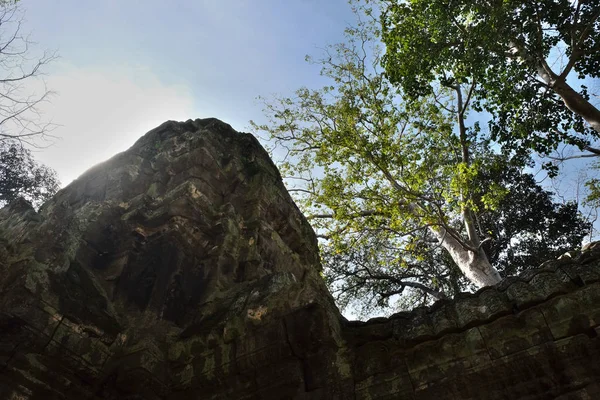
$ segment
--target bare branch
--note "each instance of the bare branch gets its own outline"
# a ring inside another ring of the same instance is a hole
[[[384,213],[375,211],[373,210],[366,210],[351,215],[350,217],[353,218],[371,216],[381,216],[385,215]],[[315,214],[307,216],[308,221],[309,220],[314,219],[331,219],[335,218],[335,214],[333,213],[328,213],[326,214]]]
[[[32,40],[21,33],[23,17],[18,5],[5,3],[0,6],[0,141],[10,141],[14,140],[36,147],[44,147],[39,140],[54,137],[48,133],[57,125],[44,121],[39,107],[55,94],[47,89],[42,79],[44,67],[56,59],[57,55],[53,52],[46,52],[36,57]],[[43,87],[36,89],[35,85]]]

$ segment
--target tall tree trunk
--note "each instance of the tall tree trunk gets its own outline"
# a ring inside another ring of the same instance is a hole
[[[431,229],[441,244],[449,253],[454,261],[469,280],[480,287],[493,285],[499,282],[501,278],[498,272],[491,264],[486,254],[480,246],[481,242],[475,226],[475,216],[472,209],[467,204],[468,196],[464,191],[461,195],[463,203],[462,208],[463,222],[467,231],[468,241],[468,246],[466,246],[459,240],[444,228],[439,230]],[[468,107],[475,84],[473,82],[465,100],[460,83],[453,87],[457,95],[457,106],[456,113],[459,132],[459,138],[461,145],[461,161],[468,166],[470,165],[470,153],[469,149],[470,145],[467,135],[467,131],[464,119],[464,114]]]
[[[499,283],[501,279],[500,275],[496,269],[492,266],[482,248],[472,249],[468,249],[448,232],[445,229],[437,230],[432,229],[432,232],[451,256],[453,260],[470,281],[479,287],[489,286]]]

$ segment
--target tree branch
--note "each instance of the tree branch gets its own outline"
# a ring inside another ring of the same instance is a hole
[[[384,216],[385,214],[386,213],[379,212],[372,210],[364,210],[366,211],[361,211],[350,215],[351,218],[354,218],[370,216]],[[326,214],[314,214],[307,216],[308,221],[309,220],[314,219],[331,219],[335,218],[335,214],[333,213],[328,213]]]

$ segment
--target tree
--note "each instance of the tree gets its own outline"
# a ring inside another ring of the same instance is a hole
[[[30,150],[26,149],[21,142],[15,141],[6,141],[0,141],[0,206],[3,206],[19,197],[23,197],[37,207],[52,196],[59,188],[59,182],[55,172],[51,169],[45,166],[37,164],[33,158]]]
[[[253,124],[256,130],[266,132],[278,151],[284,150],[284,160],[280,165],[293,194],[322,239],[322,253],[331,289],[359,296],[385,293],[379,300],[389,299],[410,289],[418,302],[442,298],[466,289],[498,283],[501,278],[498,267],[506,269],[503,260],[523,258],[523,269],[543,254],[528,244],[517,250],[512,239],[533,237],[555,231],[564,236],[567,232],[548,222],[565,217],[574,228],[583,225],[572,205],[564,209],[550,202],[543,203],[550,209],[540,209],[539,221],[548,221],[546,225],[533,225],[524,217],[518,223],[508,218],[506,228],[497,226],[499,206],[509,209],[511,195],[521,196],[525,193],[538,193],[539,198],[549,198],[547,192],[539,191],[533,180],[520,173],[523,164],[494,153],[492,144],[476,124],[467,125],[467,115],[476,87],[472,82],[443,82],[408,102],[381,70],[381,51],[377,42],[380,32],[370,10],[366,10],[367,20],[360,20],[357,27],[347,29],[347,42],[328,48],[325,58],[320,61],[323,75],[331,79],[332,84],[319,90],[299,89],[293,99],[284,97],[264,102],[269,122],[261,125]],[[580,231],[564,240],[570,245],[581,239]],[[371,285],[365,285],[366,274]],[[555,248],[548,242],[546,249]]]
[[[48,100],[53,93],[47,90],[42,79],[44,67],[56,58],[56,54],[52,52],[47,52],[37,55],[32,47],[34,43],[22,31],[23,16],[16,1],[1,1],[0,6],[0,142],[5,141],[11,142],[15,140],[35,146],[40,146],[40,139],[47,138],[54,125],[43,120],[39,106]]]
[[[338,305],[342,310],[349,308],[361,316],[367,316],[384,312],[395,312],[403,310],[410,310],[418,306],[430,305],[434,301],[446,298],[451,298],[457,293],[474,289],[474,285],[469,282],[447,253],[434,244],[421,243],[419,256],[401,265],[397,263],[398,253],[402,253],[394,241],[379,235],[370,235],[363,242],[350,245],[342,252],[326,243],[322,244],[322,257],[326,281]]]
[[[375,309],[411,309],[444,298],[451,298],[460,292],[475,288],[466,279],[447,252],[442,251],[431,237],[423,239],[419,247],[419,257],[399,268],[393,260],[399,256],[394,241],[384,236],[371,235],[359,246],[348,245],[342,253],[326,244],[322,247],[326,278],[339,305],[343,307],[351,306],[354,311],[368,316]],[[496,208],[478,213],[477,226],[479,232],[491,238],[482,245],[490,261],[499,271],[503,277],[513,275],[530,268],[536,268],[548,259],[553,259],[580,245],[583,238],[590,230],[590,224],[580,216],[575,203],[557,203],[553,201],[552,194],[539,186],[532,175],[521,172],[520,168],[513,166],[506,168],[503,162],[489,163],[491,167],[480,172],[476,184],[485,187],[490,182],[496,182],[509,189],[509,193],[500,200]]]
[[[431,92],[438,85],[471,85],[475,110],[489,112],[493,117],[490,121],[492,137],[503,143],[507,149],[516,150],[525,155],[532,149],[544,154],[550,154],[562,141],[599,154],[599,150],[589,147],[589,140],[600,136],[600,111],[590,102],[586,86],[574,87],[567,81],[570,76],[594,79],[600,77],[600,3],[596,1],[576,0],[486,1],[464,0],[384,0],[385,10],[381,19],[386,52],[383,62],[389,79],[400,86],[408,96],[415,98]]]
[[[484,244],[484,248],[490,259],[503,276],[510,276],[521,272],[526,269],[537,267],[547,260],[555,259],[564,253],[580,246],[583,239],[590,231],[592,226],[578,211],[578,204],[574,202],[555,202],[552,193],[542,188],[531,174],[525,173],[514,167],[504,168],[484,171],[478,178],[479,185],[485,185],[490,181],[498,181],[509,190],[509,194],[503,197],[496,208],[480,214],[478,222],[481,229],[487,232],[494,239]]]
[[[48,99],[51,94],[40,79],[44,67],[57,56],[53,53],[45,52],[38,56],[33,55],[32,42],[22,31],[23,17],[16,0],[0,0],[0,207],[19,197],[23,197],[37,207],[58,190],[59,183],[55,172],[46,166],[38,165],[34,160],[31,152],[24,145],[40,146],[40,140],[47,137],[53,125],[42,120],[39,106]]]
[[[463,123],[470,95],[463,96],[463,88],[442,89],[407,106],[380,71],[380,52],[373,40],[379,33],[371,19],[347,30],[348,43],[332,47],[323,64],[322,74],[331,78],[335,84],[320,90],[299,89],[296,99],[284,98],[265,105],[271,122],[254,128],[267,132],[276,143],[287,150],[289,159],[280,167],[297,182],[305,182],[304,186],[292,188],[291,192],[304,194],[298,199],[306,210],[312,210],[311,220],[337,253],[352,247],[367,246],[374,235],[383,241],[392,241],[397,251],[393,261],[399,269],[423,260],[418,250],[423,241],[435,240],[450,256],[466,277],[477,286],[496,284],[501,279],[482,248],[482,241],[476,227],[477,198],[487,207],[492,207],[502,193],[501,187],[492,183],[482,194],[471,183],[487,160],[473,152],[479,135],[477,129],[468,130]],[[320,177],[312,173],[316,167],[320,170]]]

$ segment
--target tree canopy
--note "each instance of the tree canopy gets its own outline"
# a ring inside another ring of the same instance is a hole
[[[590,101],[586,86],[572,79],[596,78],[600,77],[600,2],[584,0],[481,1],[471,0],[383,0],[382,37],[387,49],[383,62],[389,79],[400,86],[407,96],[414,98],[431,93],[437,85],[473,84],[474,109],[489,112],[492,138],[504,144],[505,148],[526,154],[532,149],[547,155],[562,142],[589,149],[589,141],[598,138],[600,131],[600,111]]]
[[[253,126],[258,131],[266,132],[283,160],[280,166],[292,193],[319,234],[327,278],[332,289],[346,299],[371,297],[375,302],[384,303],[395,296],[413,294],[414,305],[449,296],[462,290],[498,283],[502,275],[531,266],[554,253],[577,245],[589,227],[579,216],[575,204],[559,205],[522,170],[522,158],[514,160],[507,154],[496,154],[494,140],[482,130],[478,122],[468,122],[469,110],[481,108],[480,84],[471,79],[432,75],[439,82],[399,80],[383,69],[382,48],[379,41],[382,34],[378,20],[367,7],[356,27],[346,29],[347,41],[328,48],[324,58],[316,61],[322,65],[322,75],[330,79],[332,85],[316,90],[301,87],[294,96],[264,100],[268,123]],[[533,203],[539,206],[526,212]]]
[[[327,281],[339,305],[343,307],[351,306],[354,311],[366,315],[376,309],[392,310],[407,309],[427,304],[442,298],[451,298],[460,292],[474,288],[450,257],[432,240],[423,240],[417,250],[420,255],[420,261],[406,264],[401,269],[393,260],[398,254],[393,240],[377,235],[372,235],[360,245],[349,246],[341,252],[325,242],[322,246]],[[489,169],[481,172],[477,179],[477,185],[486,186],[488,182],[496,182],[510,189],[509,193],[500,200],[496,208],[486,210],[478,214],[478,230],[492,239],[485,242],[483,247],[490,261],[498,270],[503,277],[519,273],[526,269],[537,267],[547,260],[555,258],[580,245],[582,240],[590,231],[590,223],[579,214],[577,204],[554,202],[552,193],[539,186],[531,174],[521,172],[520,168],[511,167],[500,169]]]
[[[359,24],[358,29],[348,29],[348,43],[335,46],[323,63],[323,74],[331,78],[335,84],[316,91],[299,89],[296,99],[284,98],[275,103],[267,104],[267,111],[273,122],[256,128],[268,132],[275,141],[289,150],[290,161],[282,165],[284,172],[307,184],[296,190],[305,194],[300,200],[308,210],[313,210],[312,221],[317,228],[326,230],[325,237],[343,251],[351,237],[354,246],[376,234],[393,238],[402,249],[402,255],[395,258],[400,267],[414,259],[414,250],[425,237],[433,236],[448,252],[463,272],[478,286],[496,283],[500,277],[483,252],[476,228],[474,198],[479,197],[486,206],[491,206],[502,191],[479,193],[469,182],[486,159],[478,156],[473,145],[475,137],[463,128],[454,130],[456,114],[462,122],[464,104],[455,98],[453,91],[442,91],[421,101],[416,109],[414,103],[409,110],[379,69],[381,55],[374,38],[378,31],[370,21]],[[449,113],[442,112],[438,104],[455,110]],[[313,169],[321,168],[321,177],[314,176]]]
[[[36,207],[38,207],[55,193],[59,188],[59,182],[55,172],[46,166],[40,165],[35,161],[30,151],[17,141],[0,141],[0,206],[3,206],[19,197],[25,198]]]

